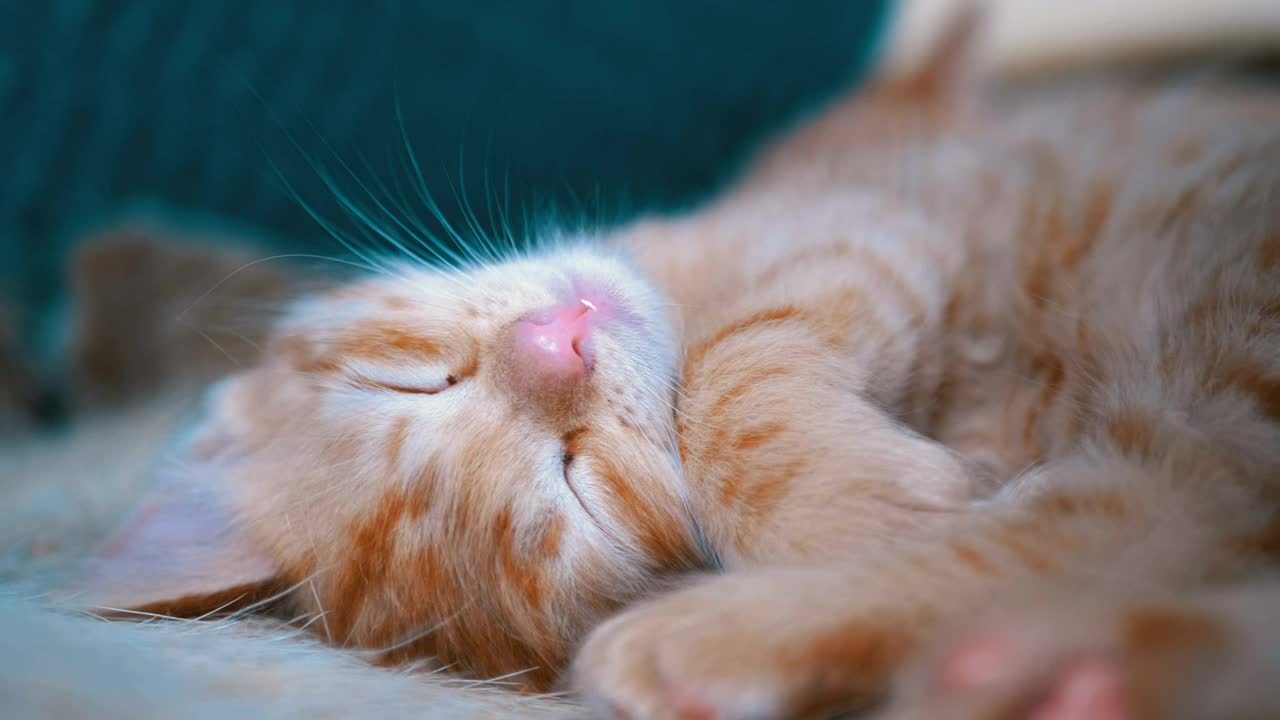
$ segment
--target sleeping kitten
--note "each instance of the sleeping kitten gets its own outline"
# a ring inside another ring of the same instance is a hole
[[[1280,449],[1280,210],[1280,101],[1266,91],[1217,87],[1092,86],[985,103],[967,80],[962,26],[919,76],[858,95],[782,142],[733,191],[691,216],[638,223],[604,239],[558,237],[546,251],[471,268],[441,271],[408,264],[298,304],[276,329],[259,364],[219,384],[162,486],[81,578],[84,604],[188,615],[249,600],[280,597],[333,644],[377,650],[388,664],[428,658],[470,675],[505,678],[534,690],[550,687],[588,633],[573,669],[576,686],[599,711],[625,717],[767,718],[874,703],[901,677],[886,713],[915,717],[1270,717],[1280,706],[1264,660],[1280,639],[1262,616],[1277,591],[1261,583],[1274,565]],[[659,593],[673,577],[695,570],[725,571],[677,592]],[[973,611],[1007,606],[979,625]],[[658,595],[602,623],[624,605]]]

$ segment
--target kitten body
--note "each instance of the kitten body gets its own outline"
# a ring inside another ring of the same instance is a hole
[[[1178,659],[1248,638],[1268,586],[1223,600],[1214,588],[1265,579],[1274,567],[1280,412],[1277,408],[1280,104],[1270,93],[1205,84],[1092,86],[994,103],[965,102],[936,64],[922,76],[839,105],[765,155],[737,188],[691,216],[639,222],[587,250],[574,239],[530,257],[455,272],[396,265],[378,277],[303,301],[279,326],[259,365],[220,384],[161,491],[81,580],[90,604],[193,615],[238,596],[284,591],[290,607],[334,644],[373,651],[386,664],[428,658],[480,677],[506,677],[531,689],[549,688],[583,637],[613,612],[691,569],[727,572],[628,610],[595,630],[574,667],[586,698],[631,717],[772,717],[871,700],[959,614],[995,599],[1014,601],[1052,582],[1065,589],[1030,607],[1045,616],[1073,592],[1099,598],[1072,617],[1100,618],[1093,628],[1131,627],[1131,607],[1158,608],[1176,628],[1203,621],[1213,629],[1174,646]],[[1142,710],[1199,681],[1159,643],[1116,646],[1115,635],[1101,630],[1086,652],[1116,654],[1143,682],[1127,685]],[[1230,701],[1273,702],[1265,687],[1253,686]]]
[[[715,362],[731,378],[701,397],[698,383],[687,383],[685,411],[741,403],[702,436],[684,429],[686,472],[702,498],[736,499],[785,480],[766,502],[719,505],[733,536],[717,534],[714,512],[701,515],[717,548],[764,540],[742,560],[756,569],[719,578],[627,612],[598,629],[578,659],[578,684],[601,704],[634,716],[776,717],[873,702],[905,663],[928,655],[949,624],[999,650],[937,652],[884,713],[906,717],[1162,717],[1268,717],[1280,704],[1265,676],[1279,638],[1262,619],[1274,599],[1276,492],[1280,453],[1277,395],[1280,212],[1277,203],[1280,106],[1271,91],[1194,82],[1187,85],[1099,84],[1008,100],[986,110],[958,102],[895,114],[893,94],[880,104],[858,99],[829,113],[766,156],[756,176],[701,219],[763,212],[733,227],[734,239],[768,238],[772,218],[788,218],[788,239],[810,236],[791,287],[753,308],[763,322]],[[793,371],[821,340],[819,318],[833,307],[858,309],[862,293],[874,297],[873,312],[841,318],[875,349],[871,386],[854,389],[862,421],[841,423],[833,385],[808,395],[818,372],[787,388],[787,373],[731,372],[750,346]],[[907,217],[921,224],[884,249],[874,233]],[[935,438],[985,470],[946,462],[915,433]],[[864,192],[890,222],[852,222]],[[784,441],[757,445],[761,406]],[[1072,667],[1075,656],[1099,661],[1101,681]],[[968,672],[990,676],[971,686],[945,678]],[[844,302],[831,304],[827,276],[846,290]],[[830,422],[841,429],[841,441],[822,437]],[[855,284],[870,267],[881,283]],[[988,495],[980,478],[1004,481]],[[728,389],[755,373],[748,391]],[[793,327],[768,326],[782,312]],[[980,608],[996,618],[983,628]],[[712,223],[697,237],[717,237]]]

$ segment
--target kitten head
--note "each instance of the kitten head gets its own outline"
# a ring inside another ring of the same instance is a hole
[[[208,417],[186,442],[178,477],[96,562],[83,585],[101,605],[192,612],[236,590],[272,583],[334,643],[378,650],[387,662],[429,656],[487,678],[526,670],[512,681],[545,688],[577,639],[593,622],[664,574],[707,564],[686,499],[674,431],[673,402],[676,355],[663,298],[617,258],[597,252],[570,250],[461,273],[405,268],[302,301],[280,324],[257,366],[220,384],[210,393]]]

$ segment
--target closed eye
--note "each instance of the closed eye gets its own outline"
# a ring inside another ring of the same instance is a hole
[[[462,379],[459,375],[450,374],[439,382],[410,383],[379,380],[361,375],[352,378],[352,384],[365,389],[373,389],[404,394],[433,395],[441,393],[457,385]]]

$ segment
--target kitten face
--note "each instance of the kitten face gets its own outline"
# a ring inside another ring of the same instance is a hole
[[[673,428],[673,400],[676,354],[662,298],[618,259],[600,254],[574,250],[462,273],[445,273],[409,268],[305,301],[282,323],[260,366],[227,382],[212,394],[214,420],[192,442],[189,455],[225,479],[232,504],[256,541],[270,549],[286,580],[299,584],[294,600],[334,642],[387,651],[388,662],[429,655],[487,677],[539,668],[512,679],[543,688],[583,630],[658,574],[705,564],[687,505]]]

